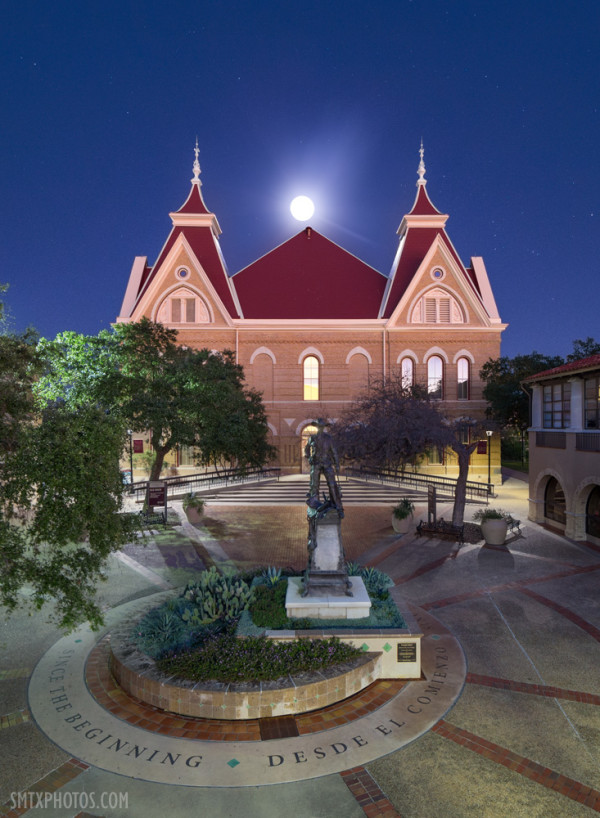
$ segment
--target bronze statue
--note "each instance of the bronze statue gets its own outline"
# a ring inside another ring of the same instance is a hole
[[[325,430],[328,424],[322,417],[314,421],[318,428],[317,433],[310,436],[305,448],[305,455],[310,465],[310,488],[307,503],[313,510],[322,505],[319,499],[319,488],[321,473],[325,478],[329,491],[330,505],[336,508],[341,519],[344,515],[341,493],[337,479],[339,472],[339,462],[336,450],[331,435]]]

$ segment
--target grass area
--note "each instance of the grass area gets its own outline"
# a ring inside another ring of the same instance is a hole
[[[507,468],[524,473],[524,474],[528,474],[529,470],[529,464],[527,459],[524,464],[521,460],[508,460],[502,459],[501,467]]]

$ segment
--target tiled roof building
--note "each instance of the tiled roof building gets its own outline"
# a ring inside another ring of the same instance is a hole
[[[171,215],[172,229],[154,265],[141,256],[134,261],[118,322],[136,321],[145,316],[177,329],[181,343],[193,348],[233,349],[250,385],[262,391],[274,444],[279,450],[279,465],[290,471],[302,468],[302,438],[314,417],[325,416],[334,419],[371,379],[400,373],[409,381],[427,384],[433,397],[441,400],[448,415],[484,418],[485,408],[478,371],[488,358],[499,356],[503,328],[482,258],[473,258],[465,267],[444,229],[448,218],[434,207],[427,192],[422,147],[415,202],[400,224],[398,249],[389,276],[381,273],[309,226],[234,275],[229,275],[219,243],[220,225],[203,201],[197,150],[191,189],[183,206]],[[487,480],[488,459],[482,449],[472,457],[472,476]],[[434,453],[427,469],[453,475],[452,454],[441,464]],[[499,468],[499,447],[492,450],[494,471]]]

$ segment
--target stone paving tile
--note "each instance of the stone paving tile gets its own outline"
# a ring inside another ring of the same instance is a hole
[[[462,746],[510,769],[549,789],[555,790],[566,797],[579,802],[600,813],[600,792],[574,779],[570,778],[507,749],[441,719],[432,730],[445,738],[449,739]]]
[[[532,684],[472,673],[468,673],[466,679],[466,683],[482,685],[499,689],[525,693],[541,696],[581,702],[588,704],[600,705],[600,695],[577,691],[563,689],[546,685]]]
[[[23,815],[33,806],[37,805],[37,796],[43,797],[47,793],[55,793],[66,784],[89,769],[88,765],[76,759],[72,758],[56,769],[52,771],[28,788],[24,807],[16,806],[10,801],[0,807],[0,817],[5,818],[17,818]]]
[[[364,767],[360,766],[341,773],[342,778],[368,818],[402,818],[385,794],[379,787],[370,774]]]

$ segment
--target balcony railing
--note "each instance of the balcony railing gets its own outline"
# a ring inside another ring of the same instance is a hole
[[[576,434],[576,450],[581,451],[600,452],[600,432],[582,432]]]
[[[550,431],[536,431],[536,447],[564,449],[566,448],[566,432]]]

